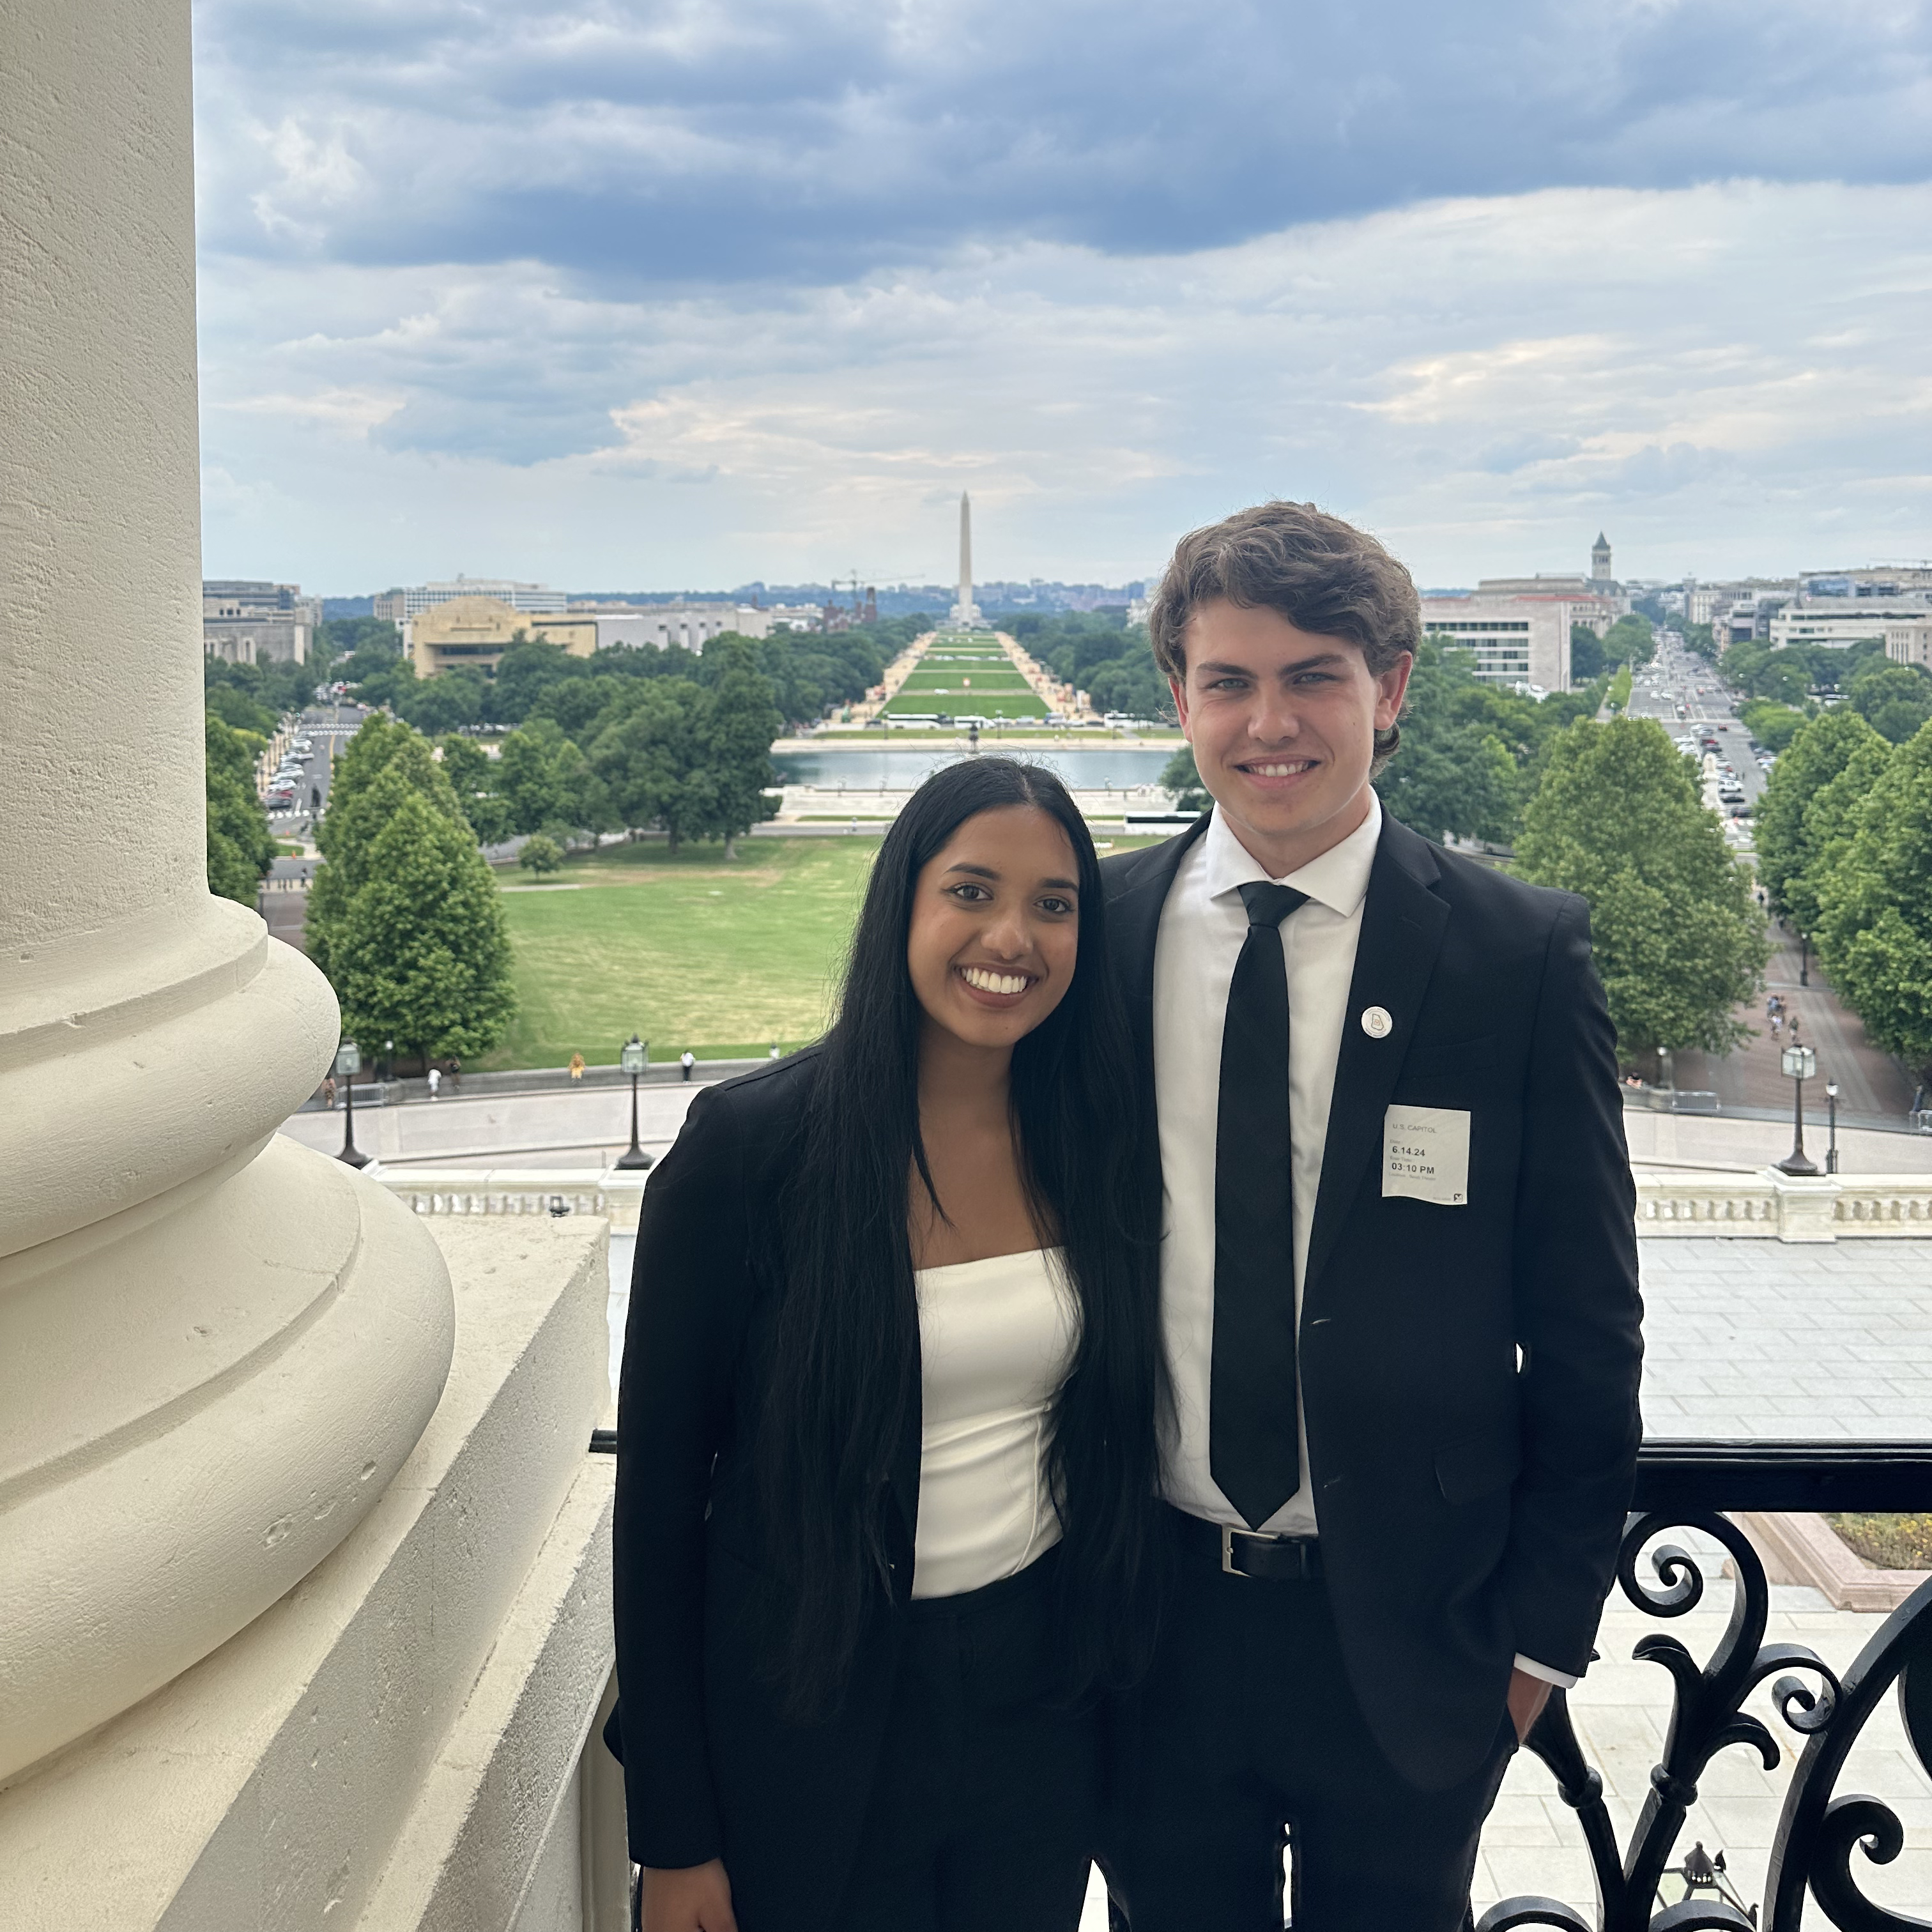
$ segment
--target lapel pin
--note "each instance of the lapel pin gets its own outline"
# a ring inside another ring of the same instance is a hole
[[[1364,1033],[1372,1039],[1379,1040],[1386,1037],[1393,1030],[1394,1022],[1388,1011],[1379,1006],[1370,1006],[1362,1012],[1360,1022]]]

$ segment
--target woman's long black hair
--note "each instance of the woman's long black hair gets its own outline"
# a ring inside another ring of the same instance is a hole
[[[909,926],[918,875],[965,820],[988,809],[1032,806],[1064,830],[1078,867],[1078,953],[1073,978],[1052,1016],[1016,1045],[1011,1069],[1012,1106],[1022,1166],[1042,1244],[1059,1243],[1078,1298],[1078,1334],[1070,1370],[1052,1409],[1048,1477],[1063,1528],[1056,1604],[1070,1695],[1128,1682],[1144,1666],[1154,1614],[1157,1433],[1166,1396],[1156,1304],[1159,1202],[1136,1183],[1136,1138],[1144,1106],[1120,992],[1105,961],[1103,891],[1091,835],[1063,784],[1046,769],[988,755],[946,766],[916,791],[884,838],[850,948],[838,1016],[825,1038],[801,1156],[786,1189],[770,1404],[758,1436],[759,1475],[789,1594],[790,1637],[776,1672],[796,1716],[820,1716],[838,1702],[864,1622],[887,1587],[886,1478],[919,1385],[920,1331],[908,1226],[909,1178],[926,1168],[920,1133],[918,1078],[923,1014],[907,966]]]

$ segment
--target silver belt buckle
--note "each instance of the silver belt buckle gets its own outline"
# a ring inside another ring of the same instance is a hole
[[[1223,1574],[1248,1578],[1248,1572],[1235,1568],[1233,1561],[1234,1550],[1233,1540],[1235,1532],[1231,1526],[1223,1525],[1221,1528],[1222,1558],[1221,1566]]]

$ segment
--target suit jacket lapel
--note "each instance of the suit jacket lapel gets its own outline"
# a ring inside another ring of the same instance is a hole
[[[1400,1075],[1450,913],[1448,904],[1430,889],[1441,874],[1426,842],[1394,820],[1385,818],[1371,873],[1337,1064],[1318,1196],[1304,1284],[1304,1311],[1368,1169],[1378,1156],[1384,1114]],[[1376,1040],[1362,1030],[1360,1016],[1370,1006],[1383,1008],[1394,1022],[1389,1034]]]

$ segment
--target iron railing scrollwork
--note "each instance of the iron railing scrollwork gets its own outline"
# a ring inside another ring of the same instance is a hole
[[[1896,1685],[1906,1733],[1921,1768],[1932,1775],[1932,1580],[1922,1586],[1876,1631],[1842,1678],[1806,1646],[1766,1642],[1771,1594],[1762,1562],[1744,1533],[1718,1510],[1922,1509],[1932,1501],[1932,1446],[1926,1444],[1646,1443],[1618,1566],[1623,1596],[1647,1615],[1668,1621],[1696,1609],[1706,1591],[1702,1561],[1677,1544],[1656,1541],[1668,1531],[1696,1530],[1721,1546],[1736,1580],[1726,1630],[1701,1666],[1677,1637],[1662,1631],[1642,1638],[1634,1654],[1661,1666],[1670,1679],[1672,1705],[1662,1756],[1626,1846],[1619,1847],[1599,1774],[1588,1762],[1561,1690],[1554,1693],[1527,1742],[1580,1820],[1598,1895],[1594,1920],[1551,1898],[1519,1897],[1501,1901],[1476,1921],[1477,1932],[1798,1932],[1807,1897],[1839,1932],[1910,1932],[1932,1922],[1873,1902],[1859,1876],[1898,1858],[1906,1836],[1899,1815],[1880,1798],[1836,1790],[1851,1749],[1888,1693]],[[1766,1679],[1781,1723],[1802,1743],[1765,1876],[1762,1904],[1738,1905],[1734,1872],[1717,1877],[1700,1845],[1676,1867],[1671,1864],[1706,1768],[1722,1750],[1743,1747],[1774,1769],[1783,1755],[1770,1728],[1743,1706]],[[1659,1903],[1665,1877],[1712,1876],[1669,1905]]]

